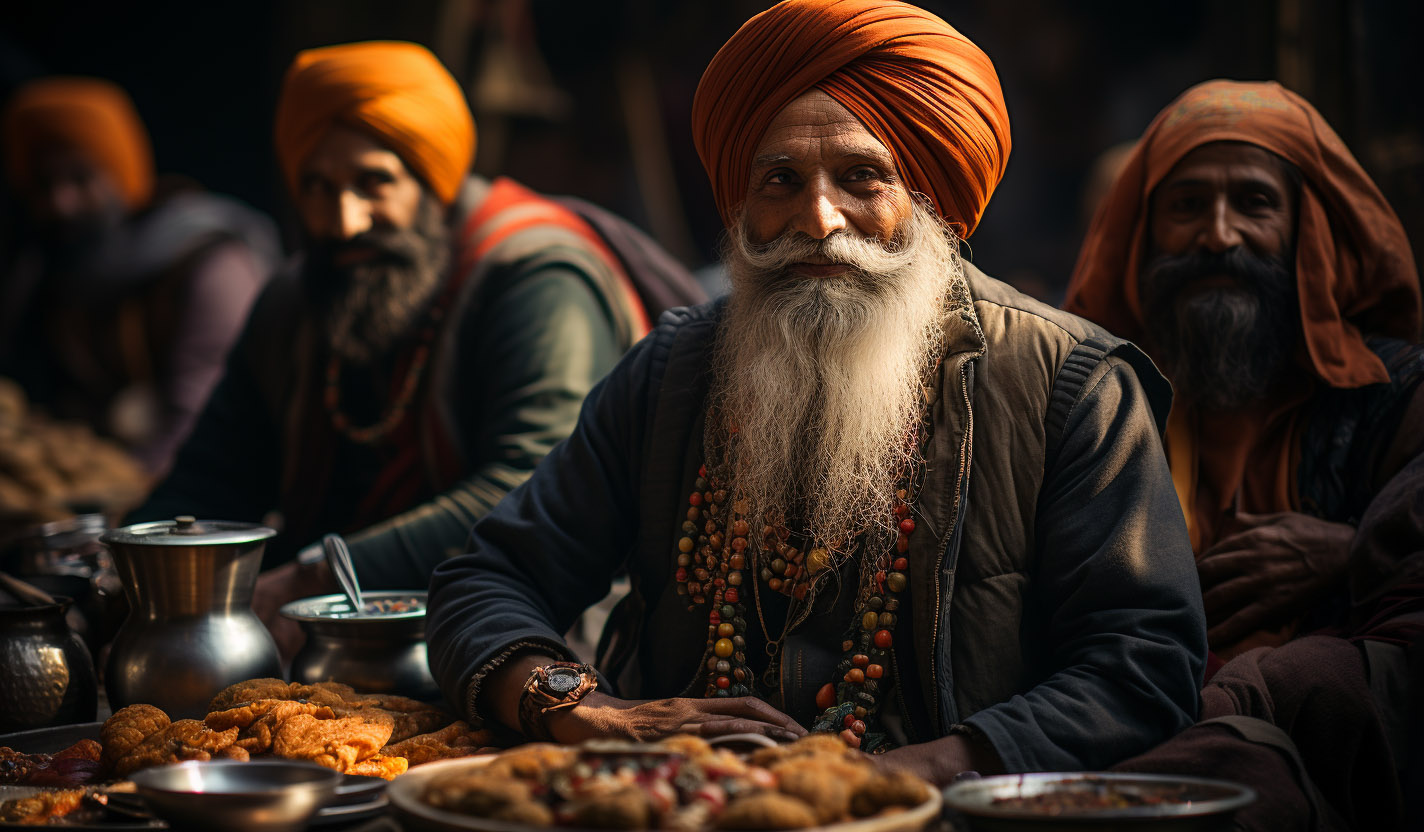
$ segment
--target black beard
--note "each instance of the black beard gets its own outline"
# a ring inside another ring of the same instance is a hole
[[[408,229],[383,229],[368,231],[346,241],[314,243],[309,247],[304,274],[304,285],[318,334],[331,353],[349,365],[368,366],[387,353],[410,330],[442,282],[450,257],[450,237],[440,204],[428,194],[423,194],[414,224]],[[375,258],[348,266],[336,266],[336,260],[349,249],[370,247],[378,252]]]
[[[1187,402],[1212,410],[1235,410],[1266,397],[1296,348],[1300,328],[1295,280],[1291,264],[1282,258],[1257,255],[1241,245],[1219,254],[1201,251],[1180,255],[1159,255],[1146,264],[1140,279],[1145,318],[1152,339],[1178,394]],[[1209,277],[1233,277],[1237,285],[1192,289],[1192,282]]]

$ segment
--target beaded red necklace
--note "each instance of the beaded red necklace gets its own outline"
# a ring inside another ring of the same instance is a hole
[[[333,353],[327,364],[323,394],[323,404],[335,429],[350,440],[359,444],[374,444],[386,436],[402,422],[413,400],[431,353],[431,347],[445,313],[445,309],[450,293],[447,288],[431,305],[425,316],[426,320],[418,338],[418,342],[397,395],[378,420],[370,425],[355,426],[340,407],[340,358]]]
[[[775,518],[763,518],[759,550],[753,550],[745,498],[732,499],[722,476],[710,475],[706,464],[699,468],[677,544],[676,590],[695,606],[711,602],[708,619],[705,697],[751,696],[756,683],[746,655],[747,612],[743,596],[747,589],[748,558],[760,551],[768,559],[757,575],[769,589],[786,594],[809,611],[811,599],[833,570],[833,553],[824,546],[809,546],[805,551],[789,543],[792,534]],[[843,656],[837,671],[839,678],[822,686],[815,700],[823,712],[812,729],[821,732],[838,731],[847,744],[871,752],[888,750],[890,743],[884,732],[870,730],[881,710],[882,680],[893,663],[893,636],[902,596],[908,586],[908,547],[916,526],[912,513],[914,498],[924,474],[924,451],[930,434],[930,410],[927,406],[906,441],[918,450],[921,462],[902,474],[891,511],[894,520],[895,544],[882,546],[858,596],[854,619],[842,645]],[[773,668],[779,663],[778,650],[796,615],[793,608],[780,640],[765,632]],[[868,552],[880,535],[860,534],[859,550]]]

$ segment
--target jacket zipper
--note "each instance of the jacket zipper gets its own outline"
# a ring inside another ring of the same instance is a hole
[[[938,682],[938,655],[939,625],[941,620],[943,596],[941,575],[945,558],[951,543],[958,534],[963,519],[961,515],[963,491],[969,470],[973,428],[973,417],[968,386],[968,375],[970,363],[976,356],[966,359],[960,373],[961,390],[966,416],[966,428],[960,449],[960,461],[954,496],[953,526],[947,532],[944,545],[940,550],[933,573],[935,582],[935,599],[932,634],[930,642],[931,710],[931,719],[936,726],[942,721],[940,715],[940,694]]]

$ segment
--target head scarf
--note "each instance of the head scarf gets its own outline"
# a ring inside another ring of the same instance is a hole
[[[693,132],[697,150],[708,173],[723,222],[731,226],[747,191],[753,156],[768,126],[788,103],[813,88],[820,89],[855,115],[892,154],[899,173],[911,190],[927,195],[939,215],[963,238],[971,235],[1004,171],[1010,149],[1009,120],[997,76],[989,58],[974,44],[932,13],[894,0],[786,0],[749,20],[718,52],[703,75],[693,103]]]
[[[1328,124],[1308,102],[1274,82],[1246,83],[1218,80],[1195,85],[1162,111],[1147,129],[1094,218],[1068,289],[1064,308],[1099,323],[1119,335],[1140,341],[1146,333],[1137,280],[1148,244],[1148,205],[1153,190],[1189,152],[1207,143],[1226,141],[1245,142],[1272,152],[1295,166],[1303,174],[1294,258],[1307,369],[1315,379],[1333,387],[1354,388],[1390,380],[1384,365],[1365,343],[1365,334],[1417,340],[1421,321],[1421,297],[1416,267],[1403,227],[1379,191]],[[1233,500],[1237,510],[1252,512],[1299,510],[1293,473],[1298,409],[1306,394],[1292,402],[1273,402],[1273,413],[1234,424],[1204,425],[1202,416],[1175,406],[1168,428],[1168,451],[1177,488],[1198,552],[1213,543],[1223,529],[1222,514]],[[1210,442],[1197,441],[1208,430],[1215,438]]]
[[[432,53],[418,44],[402,42],[362,42],[307,50],[298,54],[284,79],[277,109],[275,135],[278,156],[289,187],[296,194],[301,165],[334,125],[340,124],[361,131],[391,150],[447,205],[453,201],[474,159],[475,126],[461,87]]]
[[[22,189],[29,187],[38,155],[47,147],[64,146],[81,152],[113,179],[128,210],[144,207],[152,194],[154,175],[150,138],[128,95],[118,86],[101,78],[55,77],[28,82],[16,92],[6,109],[3,129],[7,173],[12,183]]]

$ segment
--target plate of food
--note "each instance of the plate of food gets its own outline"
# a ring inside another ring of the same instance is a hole
[[[835,735],[816,734],[787,745],[761,749],[743,757],[692,736],[678,736],[657,743],[591,742],[578,746],[533,744],[497,754],[431,764],[392,782],[387,794],[404,827],[432,832],[528,832],[532,829],[620,829],[733,830],[827,828],[843,832],[917,832],[938,815],[941,804],[939,791],[908,773],[882,771],[865,755],[848,747]]]
[[[286,759],[314,763],[346,774],[334,801],[320,810],[313,823],[350,821],[385,808],[384,783],[416,765],[473,755],[489,745],[489,736],[433,706],[399,696],[361,694],[342,684],[328,682],[306,685],[274,679],[256,679],[234,685],[217,694],[203,720],[172,720],[161,709],[148,705],[130,705],[103,722],[0,736],[0,827],[42,824],[77,829],[163,828],[132,796],[131,774],[155,766],[194,760]]]
[[[1003,775],[956,783],[944,792],[945,806],[964,816],[973,832],[1075,830],[1090,828],[1172,830],[1229,829],[1232,814],[1255,800],[1253,789],[1227,781],[1167,775],[1082,772]]]

